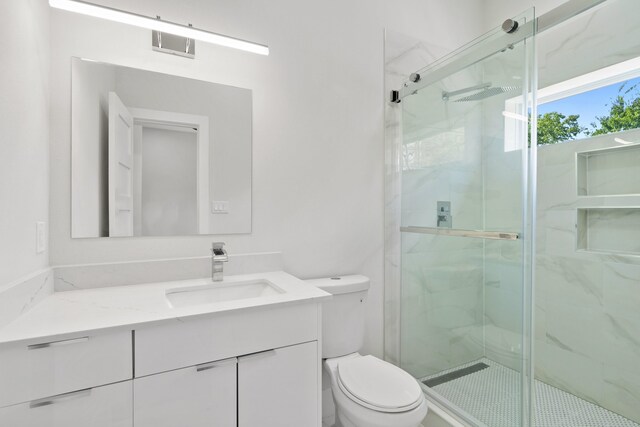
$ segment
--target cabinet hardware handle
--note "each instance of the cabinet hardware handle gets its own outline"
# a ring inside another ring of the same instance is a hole
[[[36,408],[51,405],[56,403],[62,401],[89,396],[92,390],[90,387],[89,389],[85,389],[74,392],[62,394],[55,396],[47,398],[31,401],[28,408]]]
[[[275,355],[276,351],[275,349],[271,349],[271,350],[262,351],[254,353],[251,353],[240,357],[241,361],[253,359],[257,359],[269,356]]]
[[[27,346],[28,350],[32,350],[45,348],[73,344],[85,342],[89,340],[88,336],[82,337],[73,339],[57,341],[53,342],[35,344]]]
[[[209,370],[218,367],[225,366],[231,364],[237,364],[237,358],[233,358],[225,359],[223,360],[196,365],[196,371],[199,372]]]

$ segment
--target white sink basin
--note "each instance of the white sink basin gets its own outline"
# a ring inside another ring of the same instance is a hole
[[[166,296],[172,308],[184,307],[196,305],[216,303],[248,299],[257,298],[280,294],[285,292],[272,283],[266,280],[253,280],[251,281],[228,283],[222,283],[218,284],[214,283],[198,286],[167,289]]]

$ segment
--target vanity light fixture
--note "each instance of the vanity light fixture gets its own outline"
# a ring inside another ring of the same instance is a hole
[[[258,54],[265,55],[269,55],[269,50],[268,46],[199,29],[155,18],[145,16],[77,0],[49,0],[50,6],[55,8],[127,24],[187,38],[237,49]]]

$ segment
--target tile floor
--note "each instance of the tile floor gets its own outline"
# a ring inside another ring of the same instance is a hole
[[[421,379],[431,378],[481,362],[486,363],[490,367],[436,386],[432,389],[448,400],[490,427],[514,427],[518,425],[520,374],[493,361],[485,358]],[[640,427],[639,424],[601,407],[556,388],[536,380],[535,391],[538,404],[535,410],[535,426],[540,427]]]

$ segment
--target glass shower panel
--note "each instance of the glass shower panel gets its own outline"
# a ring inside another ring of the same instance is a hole
[[[528,242],[526,208],[528,189],[528,106],[533,58],[531,23],[534,15],[531,11],[515,18],[520,28],[512,34],[498,28],[455,54],[418,73],[418,81],[406,83],[401,105],[403,112],[401,239],[402,277],[400,359],[401,366],[422,382],[426,393],[443,405],[451,407],[468,421],[478,425],[497,426],[527,425],[529,392],[528,369],[529,333],[525,304],[530,284],[524,250]]]

